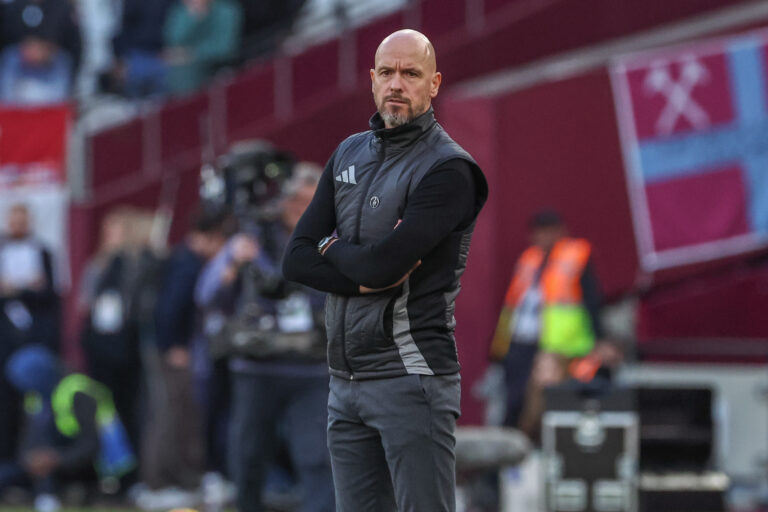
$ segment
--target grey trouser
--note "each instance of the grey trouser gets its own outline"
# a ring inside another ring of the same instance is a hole
[[[413,375],[373,380],[352,381],[331,377],[329,401],[328,438],[336,494],[337,512],[453,512],[455,508],[455,424],[460,412],[460,375],[430,376]]]

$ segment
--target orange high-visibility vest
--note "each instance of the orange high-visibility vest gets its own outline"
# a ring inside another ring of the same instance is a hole
[[[583,355],[591,350],[594,343],[591,322],[582,302],[583,296],[580,280],[591,253],[591,246],[586,240],[565,238],[556,243],[551,252],[541,273],[540,282],[543,302],[542,306],[542,328],[540,346],[543,350],[558,353],[568,357]],[[514,328],[514,311],[533,282],[546,254],[541,248],[534,246],[524,251],[517,263],[515,273],[505,296],[504,307],[507,312],[505,320],[506,328],[499,325],[491,349],[492,357],[498,359],[504,356],[508,350]]]
[[[580,284],[580,279],[589,258],[591,251],[590,245],[586,240],[565,238],[557,242],[553,248],[540,278],[544,304],[580,304],[582,300],[582,292]],[[518,261],[516,271],[505,298],[505,305],[515,309],[531,285],[545,255],[541,248],[535,246],[529,248],[523,253]]]

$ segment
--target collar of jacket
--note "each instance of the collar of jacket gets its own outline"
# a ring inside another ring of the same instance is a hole
[[[373,115],[369,121],[369,125],[377,140],[386,141],[389,146],[406,146],[418,139],[423,134],[427,132],[436,122],[432,106],[426,112],[408,123],[394,128],[385,128],[383,120],[378,112]]]

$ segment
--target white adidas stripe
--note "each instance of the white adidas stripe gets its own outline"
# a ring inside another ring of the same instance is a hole
[[[349,169],[343,170],[341,174],[336,176],[335,180],[340,182],[352,184],[357,184],[355,176],[355,166],[353,165],[348,168]]]

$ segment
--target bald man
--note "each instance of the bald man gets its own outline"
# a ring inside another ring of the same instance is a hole
[[[437,512],[455,510],[454,428],[460,412],[460,381],[454,330],[453,313],[475,220],[487,196],[487,184],[477,163],[437,124],[430,102],[437,96],[442,78],[436,67],[435,49],[423,34],[404,29],[387,36],[376,51],[374,68],[370,72],[373,96],[378,112],[369,120],[370,129],[343,140],[329,160],[314,197],[293,234],[283,262],[284,277],[329,293],[326,305],[330,382],[328,435],[339,512],[386,511]]]

